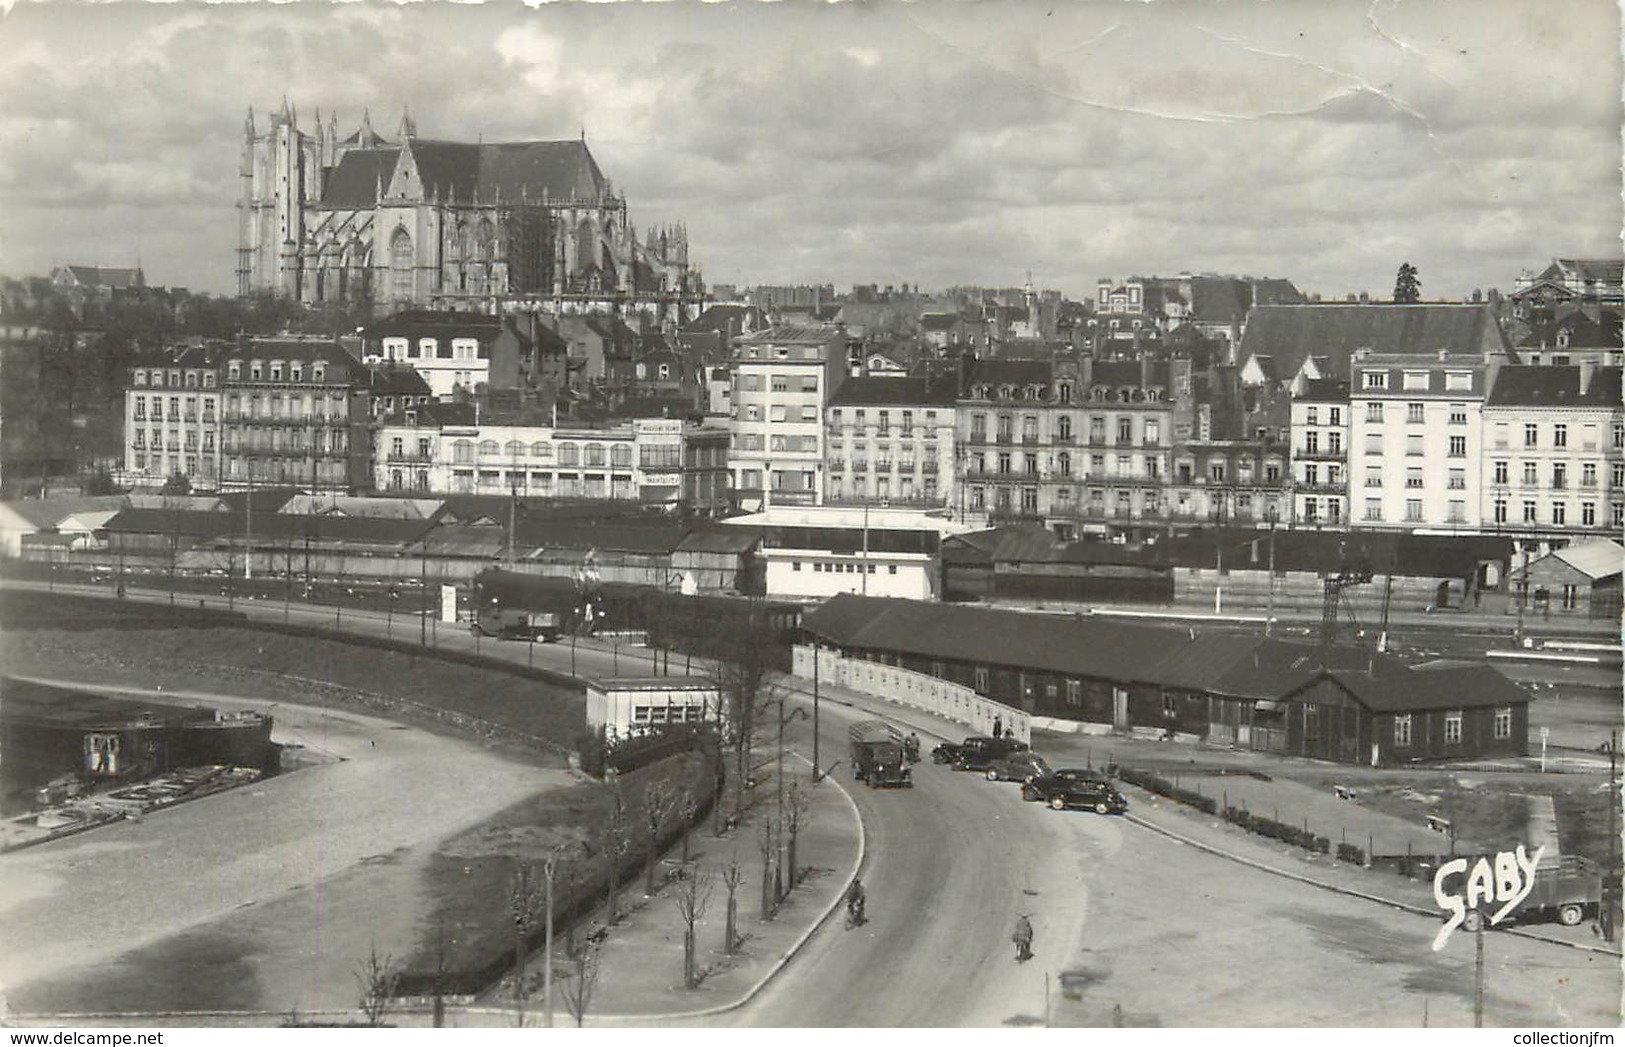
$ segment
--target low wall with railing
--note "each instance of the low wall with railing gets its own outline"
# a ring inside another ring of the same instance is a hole
[[[970,733],[991,735],[995,719],[1022,741],[1031,742],[1031,718],[1027,713],[978,694],[971,688],[899,667],[844,657],[838,651],[797,644],[793,649],[792,673],[811,681],[815,672],[813,658],[817,657],[817,675],[821,681],[873,695],[889,701],[964,725]]]

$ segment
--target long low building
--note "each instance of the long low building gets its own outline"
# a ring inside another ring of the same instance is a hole
[[[893,665],[958,683],[1031,715],[1103,725],[1116,730],[1153,729],[1294,756],[1385,766],[1432,760],[1526,755],[1529,694],[1490,666],[1461,662],[1405,663],[1369,648],[1350,645],[1321,646],[1259,637],[1196,634],[1194,630],[1087,618],[842,595],[803,616],[806,634],[848,656]]]

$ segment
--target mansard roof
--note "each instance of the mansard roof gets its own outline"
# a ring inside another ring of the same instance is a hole
[[[415,139],[408,143],[426,198],[459,204],[555,200],[600,200],[606,194],[609,184],[584,141],[576,140],[477,144]],[[401,156],[401,147],[350,150],[327,176],[321,206],[355,208],[376,206],[379,185],[389,183]]]
[[[1512,366],[1500,368],[1486,399],[1486,406],[1551,407],[1591,407],[1616,408],[1621,404],[1622,368],[1616,367],[1548,366]],[[1582,393],[1582,372],[1589,369],[1589,378]]]
[[[1443,349],[1454,355],[1509,354],[1509,345],[1490,308],[1483,304],[1367,304],[1319,303],[1300,305],[1260,305],[1251,312],[1237,356],[1240,361],[1259,354],[1273,357],[1279,375],[1296,375],[1307,356],[1326,357],[1332,374],[1347,373],[1353,352],[1363,347],[1380,354],[1434,355]]]
[[[956,403],[956,390],[953,376],[942,376],[933,382],[924,377],[894,377],[860,376],[846,379],[833,395],[830,401],[831,406],[912,406],[917,405],[951,407]]]

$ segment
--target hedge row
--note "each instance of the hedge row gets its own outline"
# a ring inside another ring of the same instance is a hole
[[[1115,775],[1124,781],[1158,795],[1166,797],[1211,815],[1219,812],[1216,800],[1197,791],[1183,789],[1156,775],[1118,768]]]
[[[1244,809],[1227,807],[1224,813],[1225,819],[1249,832],[1305,849],[1314,853],[1328,854],[1331,846],[1329,838],[1318,836],[1303,828],[1253,814]]]

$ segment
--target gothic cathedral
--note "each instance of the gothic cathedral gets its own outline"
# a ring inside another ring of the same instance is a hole
[[[617,196],[583,140],[468,144],[418,138],[411,116],[404,116],[394,143],[376,133],[365,114],[357,131],[340,139],[336,117],[316,118],[314,135],[299,130],[296,110],[285,101],[261,134],[250,111],[245,124],[240,170],[239,237],[236,272],[239,295],[274,292],[311,304],[334,301],[372,302],[377,312],[416,307],[495,311],[502,307],[551,307],[562,312],[630,308],[683,318],[704,295],[699,272],[689,265],[686,232],[682,225],[651,231],[640,245],[629,221],[625,196]]]

